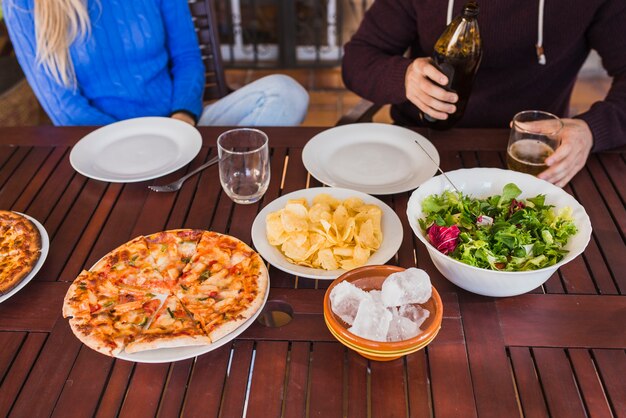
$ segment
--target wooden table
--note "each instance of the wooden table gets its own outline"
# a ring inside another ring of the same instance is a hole
[[[43,222],[51,238],[50,253],[41,271],[22,291],[0,305],[0,416],[41,417],[132,416],[190,416],[308,417],[396,417],[411,416],[464,417],[481,416],[626,417],[626,206],[626,151],[592,155],[585,169],[566,187],[587,209],[595,231],[584,254],[562,268],[541,288],[522,296],[497,299],[473,295],[455,287],[436,271],[423,245],[413,237],[404,214],[410,193],[382,197],[401,217],[404,229],[403,246],[390,264],[427,269],[445,304],[441,333],[427,349],[388,363],[368,361],[337,343],[326,329],[322,315],[322,299],[328,282],[297,278],[270,267],[271,299],[292,306],[293,321],[281,328],[269,328],[256,323],[230,344],[197,358],[169,364],[137,364],[107,357],[80,344],[61,315],[62,299],[71,281],[109,250],[137,235],[177,227],[202,228],[228,233],[251,243],[250,230],[254,217],[266,203],[287,192],[320,184],[308,175],[301,160],[302,147],[320,128],[267,128],[272,150],[272,183],[262,203],[248,206],[234,205],[221,191],[215,166],[188,181],[180,192],[163,195],[148,191],[146,182],[123,185],[90,180],[75,172],[69,164],[69,148],[91,128],[0,128],[0,208],[24,212]],[[443,169],[480,166],[503,167],[507,131],[502,130],[460,130],[443,133],[422,132],[439,148]],[[205,146],[188,168],[193,168],[215,153],[215,138],[224,128],[202,128]],[[187,167],[158,181],[162,184],[181,175]]]

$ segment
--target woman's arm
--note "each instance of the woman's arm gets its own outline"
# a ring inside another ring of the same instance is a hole
[[[191,17],[187,0],[161,0],[161,11],[165,25],[166,39],[170,60],[170,69],[173,81],[172,113],[183,111],[193,114],[197,120],[203,109],[202,99],[204,84],[204,70],[197,38]]]
[[[33,7],[32,1],[23,1],[5,0],[3,6],[6,24],[16,55],[30,85],[41,104],[55,125],[103,125],[115,122],[114,118],[92,106],[87,98],[82,95],[79,87],[76,88],[61,86],[45,71],[44,67],[36,63],[36,48]]]

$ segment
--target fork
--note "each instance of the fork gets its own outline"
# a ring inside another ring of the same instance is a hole
[[[178,191],[182,186],[182,185],[187,179],[201,171],[210,166],[213,165],[219,161],[219,156],[215,156],[215,157],[179,179],[171,183],[164,185],[152,185],[148,186],[149,189],[156,192],[171,192]]]

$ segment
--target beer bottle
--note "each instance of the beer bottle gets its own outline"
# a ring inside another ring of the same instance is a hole
[[[464,5],[461,15],[454,18],[444,31],[435,44],[432,58],[435,66],[448,77],[448,84],[441,86],[448,91],[456,92],[459,100],[455,103],[456,111],[448,116],[446,120],[435,119],[425,113],[423,119],[426,125],[435,129],[449,129],[461,119],[471,92],[473,81],[482,57],[482,46],[477,19],[479,8],[476,2],[470,1]]]

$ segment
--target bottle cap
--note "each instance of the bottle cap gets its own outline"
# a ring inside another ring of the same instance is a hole
[[[478,15],[479,13],[479,7],[477,3],[472,1],[470,1],[464,5],[463,11],[463,15],[466,17],[474,17]]]

